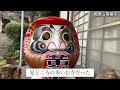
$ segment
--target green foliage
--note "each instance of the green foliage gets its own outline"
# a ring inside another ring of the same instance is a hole
[[[35,17],[34,16],[35,19],[44,17],[51,16],[58,16],[58,11],[37,11]]]
[[[41,11],[41,17],[53,16],[57,16],[58,14],[58,12],[54,11]]]
[[[4,60],[3,59],[2,55],[1,57],[0,55],[0,61]]]
[[[5,30],[8,37],[9,38],[13,41],[9,44],[7,46],[4,51],[3,56],[4,59],[6,59],[6,57],[15,57],[13,58],[18,59],[20,54],[15,52],[18,50],[20,50],[20,42],[21,28],[21,23],[17,22],[10,22],[12,23],[8,23],[5,27]],[[24,24],[24,35],[26,33],[28,26],[28,24]]]
[[[5,30],[8,37],[13,40],[20,39],[21,27],[21,23],[17,22],[19,23],[14,22],[10,22],[12,23],[8,23],[5,27]],[[28,24],[24,24],[24,33],[25,33],[28,27]]]
[[[5,47],[5,52],[14,52],[15,50],[19,50],[20,48],[20,42],[17,38],[17,40],[13,40],[7,47],[6,49]]]
[[[14,55],[15,59],[19,59],[20,51],[21,50],[16,50],[15,54]]]
[[[4,51],[3,56],[4,59],[6,59],[6,57],[15,57],[17,60],[18,56],[15,56],[19,54],[16,54],[16,50],[19,50],[20,48],[20,41],[18,40],[14,40],[9,44],[8,44]]]
[[[6,61],[0,61],[0,66],[2,66],[6,64]]]
[[[25,66],[26,64],[24,60],[22,62],[22,66]]]

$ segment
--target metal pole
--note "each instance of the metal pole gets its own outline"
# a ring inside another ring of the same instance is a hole
[[[19,67],[23,66],[22,65],[22,54],[23,42],[23,33],[24,21],[24,11],[22,11],[21,18],[21,35],[20,48],[20,56]]]

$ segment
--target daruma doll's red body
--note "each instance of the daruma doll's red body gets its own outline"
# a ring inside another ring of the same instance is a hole
[[[73,25],[72,24],[71,22],[65,19],[58,17],[54,17],[50,16],[52,17],[47,17],[38,19],[33,22],[29,27],[25,35],[24,40],[23,47],[23,51],[25,58],[26,61],[28,65],[32,68],[54,68],[52,69],[59,68],[74,68],[77,62],[78,61],[80,48],[79,47],[78,37]]]

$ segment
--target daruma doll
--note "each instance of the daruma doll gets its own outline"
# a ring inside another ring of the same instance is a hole
[[[32,68],[44,68],[49,69],[66,68],[74,68],[78,60],[79,56],[79,50],[80,50],[79,46],[78,37],[73,25],[71,22],[65,19],[58,17],[51,16],[49,17],[41,18],[34,21],[29,27],[24,37],[23,50],[23,54],[24,52],[25,59],[28,65]]]

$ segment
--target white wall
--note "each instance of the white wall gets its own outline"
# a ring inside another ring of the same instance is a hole
[[[63,18],[67,19],[67,11],[60,11],[60,17]]]
[[[72,11],[69,11],[69,21],[71,21],[72,13]]]
[[[0,16],[0,34],[2,30],[2,18]]]

